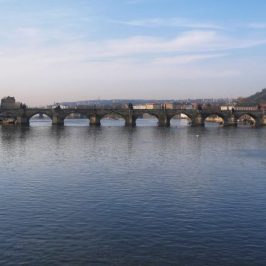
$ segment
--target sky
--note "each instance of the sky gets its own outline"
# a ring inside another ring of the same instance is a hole
[[[266,87],[266,0],[118,0],[0,0],[0,96],[15,96],[17,100],[36,106],[57,102],[96,99],[168,99],[211,98],[247,96]]]

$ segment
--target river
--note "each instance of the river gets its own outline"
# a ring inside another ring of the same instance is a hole
[[[184,121],[175,121],[171,128],[158,128],[154,120],[142,119],[134,129],[123,127],[123,121],[105,120],[100,128],[89,127],[87,120],[67,120],[65,127],[52,127],[47,121],[32,121],[30,128],[0,127],[0,265],[182,265],[222,265],[266,265],[266,128],[225,128],[208,125],[204,128],[192,128],[186,125]]]

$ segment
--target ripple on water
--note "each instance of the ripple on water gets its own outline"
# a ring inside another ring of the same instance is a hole
[[[266,129],[251,130],[243,128],[226,129],[217,127],[191,128],[178,123],[172,128],[158,128],[153,125],[153,120],[139,121],[140,126],[134,129],[126,128],[120,125],[124,121],[106,121],[101,128],[88,127],[88,122],[75,120],[60,128],[53,127],[46,123],[34,121],[29,129],[17,128],[0,128],[0,193],[1,197],[0,212],[0,265],[28,264],[113,265],[264,265],[266,260],[266,241],[264,236],[266,230],[265,195]]]

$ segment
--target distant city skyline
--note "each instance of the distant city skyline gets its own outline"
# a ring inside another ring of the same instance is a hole
[[[24,0],[0,0],[0,96],[15,96],[17,100],[32,105],[42,105],[60,102],[100,99],[176,99],[199,98],[231,98],[250,95],[266,87],[266,20],[265,15],[266,1],[262,0],[223,1],[203,0],[85,0]]]

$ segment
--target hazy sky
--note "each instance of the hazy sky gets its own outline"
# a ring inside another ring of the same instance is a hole
[[[178,99],[202,97],[225,97],[246,96],[266,87],[266,0],[261,0],[0,0],[0,97],[10,95],[15,96],[18,100],[33,105],[47,104],[57,101],[90,99],[131,98]]]

